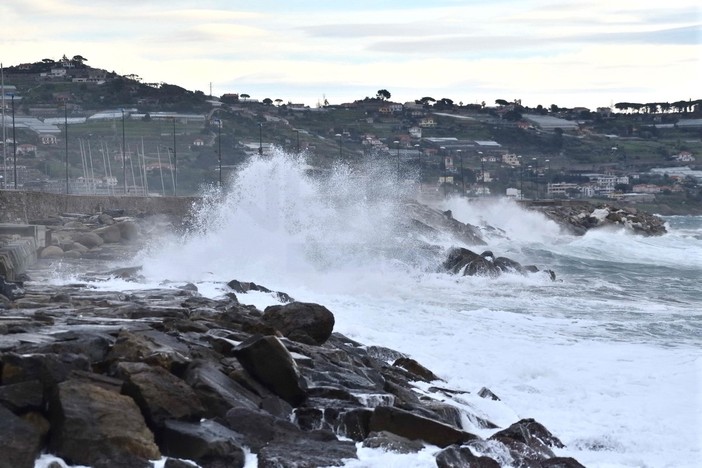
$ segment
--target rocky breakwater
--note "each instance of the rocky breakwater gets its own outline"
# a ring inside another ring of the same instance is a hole
[[[177,289],[153,289],[127,293],[95,291],[80,283],[58,288],[28,281],[25,297],[0,305],[0,467],[32,467],[43,450],[70,463],[100,468],[152,467],[152,460],[167,457],[166,468],[191,466],[182,460],[192,460],[203,468],[240,467],[255,453],[259,467],[299,467],[338,466],[356,457],[359,445],[406,453],[418,452],[428,444],[433,447],[438,467],[476,466],[581,467],[577,460],[555,456],[563,444],[538,422],[527,418],[502,429],[467,403],[468,391],[447,388],[440,378],[409,356],[380,346],[365,346],[334,331],[334,314],[319,304],[296,302],[260,309],[240,303],[233,289],[221,300],[201,297],[193,284]],[[233,281],[237,290],[254,289],[250,283]],[[485,388],[475,398],[498,398]]]
[[[541,212],[569,232],[576,235],[582,235],[592,228],[613,227],[623,228],[633,233],[649,236],[658,236],[666,233],[664,222],[661,218],[632,207],[621,207],[605,203],[595,204],[584,202],[539,202],[529,202],[526,206],[530,209]]]

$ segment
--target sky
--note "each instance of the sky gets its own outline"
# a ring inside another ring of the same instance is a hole
[[[518,99],[526,106],[599,107],[621,102],[668,102],[702,98],[702,7],[699,0],[377,0],[240,1],[236,0],[2,0],[0,7],[0,60],[5,66],[78,55],[88,58],[87,65],[125,75],[136,74],[146,82],[165,82],[219,96],[225,93],[247,93],[253,98],[315,105],[325,99],[334,104],[375,96],[379,89],[388,89],[394,102],[412,101],[425,96],[450,99],[464,104]]]

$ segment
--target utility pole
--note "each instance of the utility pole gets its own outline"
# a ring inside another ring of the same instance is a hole
[[[259,155],[261,156],[263,155],[262,142],[262,123],[259,123]]]
[[[177,176],[177,159],[176,136],[176,132],[175,134],[176,126],[176,119],[174,115],[173,120],[173,144],[174,166],[174,196],[178,197],[177,196],[177,185],[178,181]]]
[[[124,110],[122,107],[121,111],[122,115],[122,153],[123,175],[123,179],[124,195],[128,194],[127,193],[127,186],[126,167],[126,163],[125,128],[125,119]]]
[[[2,135],[3,157],[3,188],[7,189],[7,156],[6,147],[7,139],[6,135],[5,116],[5,99],[4,76],[4,69],[2,63],[0,63],[0,91],[1,95],[2,117]]]
[[[13,150],[13,163],[14,189],[17,190],[17,150],[16,133],[15,118],[14,93],[11,98],[12,112],[12,128]]]
[[[67,102],[64,102],[64,116],[65,138],[65,188],[66,194],[69,194],[69,171],[68,148],[68,134],[67,111]]]
[[[218,151],[219,173],[219,184],[220,190],[222,187],[222,154],[221,150],[222,146],[222,121],[223,120],[219,119],[218,124],[219,129],[218,130],[219,133],[218,138]]]

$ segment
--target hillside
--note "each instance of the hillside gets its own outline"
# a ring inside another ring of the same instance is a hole
[[[393,103],[387,91],[349,103],[311,108],[278,99],[254,99],[243,93],[213,97],[165,83],[145,83],[136,75],[123,76],[86,65],[87,59],[77,56],[5,68],[7,153],[13,167],[6,177],[11,189],[14,185],[14,151],[10,118],[13,94],[19,187],[65,192],[66,158],[69,164],[69,192],[148,192],[162,195],[195,193],[200,187],[218,183],[221,163],[223,177],[248,158],[276,146],[291,152],[306,151],[310,165],[324,169],[340,159],[353,164],[369,160],[400,168],[400,178],[409,180],[421,173],[423,190],[464,191],[469,195],[505,194],[506,188],[518,189],[525,198],[581,197],[627,195],[636,186],[650,185],[645,202],[663,203],[689,211],[701,203],[698,178],[648,173],[651,168],[690,166],[694,173],[702,156],[702,114],[700,100],[645,104],[618,103],[615,109],[597,109],[525,108],[518,102],[497,101],[495,106],[456,104],[446,97],[438,100],[427,97],[408,103]],[[618,178],[604,193],[590,176],[596,173]],[[548,184],[567,184],[555,189]]]

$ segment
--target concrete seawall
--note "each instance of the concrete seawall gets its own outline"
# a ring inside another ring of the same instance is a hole
[[[63,213],[97,213],[106,210],[124,210],[126,215],[138,215],[142,213],[159,214],[165,214],[184,219],[197,197],[155,197],[113,196],[94,196],[54,194],[39,192],[0,190],[0,223],[27,223],[33,220],[45,219]]]

